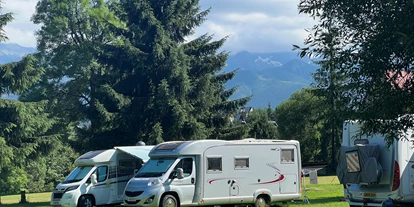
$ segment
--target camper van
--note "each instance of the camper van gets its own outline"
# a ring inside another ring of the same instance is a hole
[[[52,194],[51,199],[51,207],[91,207],[97,205],[120,204],[122,201],[123,192],[128,181],[142,166],[149,158],[148,154],[154,146],[129,146],[127,147],[116,147],[112,149],[105,150],[91,151],[77,158],[74,163],[76,167],[72,171],[63,182],[57,185]]]
[[[300,178],[301,174],[301,161],[300,146],[298,141],[246,139],[237,141],[209,140],[164,142],[154,147],[149,154],[150,159],[128,183],[124,193],[124,206],[176,207],[183,206],[244,205],[254,204],[258,206],[264,206],[276,202],[300,198],[301,194]]]
[[[413,143],[403,139],[412,139],[412,130],[408,134],[402,133],[399,141],[395,140],[393,144],[387,149],[383,134],[370,137],[356,136],[359,132],[361,122],[355,121],[346,121],[343,126],[343,142],[338,155],[338,161],[337,174],[340,182],[344,187],[344,195],[347,202],[352,206],[414,206],[414,154]]]

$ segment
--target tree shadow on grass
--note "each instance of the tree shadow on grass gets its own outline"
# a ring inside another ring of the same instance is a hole
[[[320,204],[336,202],[344,202],[343,197],[344,196],[335,196],[337,197],[333,197],[317,198],[313,199],[308,197],[311,204]],[[303,201],[305,200],[299,199],[301,200],[295,200],[294,203],[297,204],[307,204]]]

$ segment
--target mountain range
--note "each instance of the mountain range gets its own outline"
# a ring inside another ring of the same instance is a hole
[[[226,66],[223,70],[227,72],[238,69],[236,76],[227,83],[227,87],[238,87],[238,89],[232,98],[236,99],[247,96],[253,96],[248,105],[253,107],[260,108],[268,107],[269,103],[272,108],[278,105],[283,101],[289,98],[294,92],[310,85],[313,81],[311,74],[319,67],[313,63],[311,59],[298,57],[296,52],[262,53],[251,53],[244,51],[234,55],[230,55]]]
[[[262,108],[266,107],[270,104],[272,108],[278,105],[283,101],[289,98],[294,92],[310,85],[313,81],[311,73],[315,72],[318,67],[308,58],[299,58],[296,52],[260,53],[251,53],[247,51],[243,51],[229,56],[226,66],[221,72],[228,72],[237,70],[236,76],[226,84],[226,88],[238,87],[237,92],[230,98],[235,99],[247,96],[252,96],[251,101],[246,105],[257,108]],[[20,60],[24,55],[35,52],[36,48],[26,47],[15,44],[0,44],[0,64],[16,61]],[[3,95],[3,98],[16,99],[16,95]]]

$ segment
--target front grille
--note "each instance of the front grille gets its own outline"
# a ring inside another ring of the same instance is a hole
[[[140,195],[144,192],[142,191],[125,191],[125,195],[129,197],[135,197]]]
[[[59,199],[62,198],[63,193],[53,193],[53,198]]]
[[[139,200],[133,201],[129,201],[125,200],[125,203],[130,204],[136,204],[141,201]]]

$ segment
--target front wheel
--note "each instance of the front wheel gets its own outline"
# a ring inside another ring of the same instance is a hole
[[[257,198],[255,203],[255,207],[269,207],[269,205],[265,198],[262,196],[261,196]]]
[[[164,196],[163,197],[161,201],[160,206],[161,207],[177,207],[179,206],[177,200],[173,195],[168,194]]]
[[[90,196],[84,195],[86,196],[82,196],[79,198],[78,207],[93,207],[94,203],[93,198]]]

